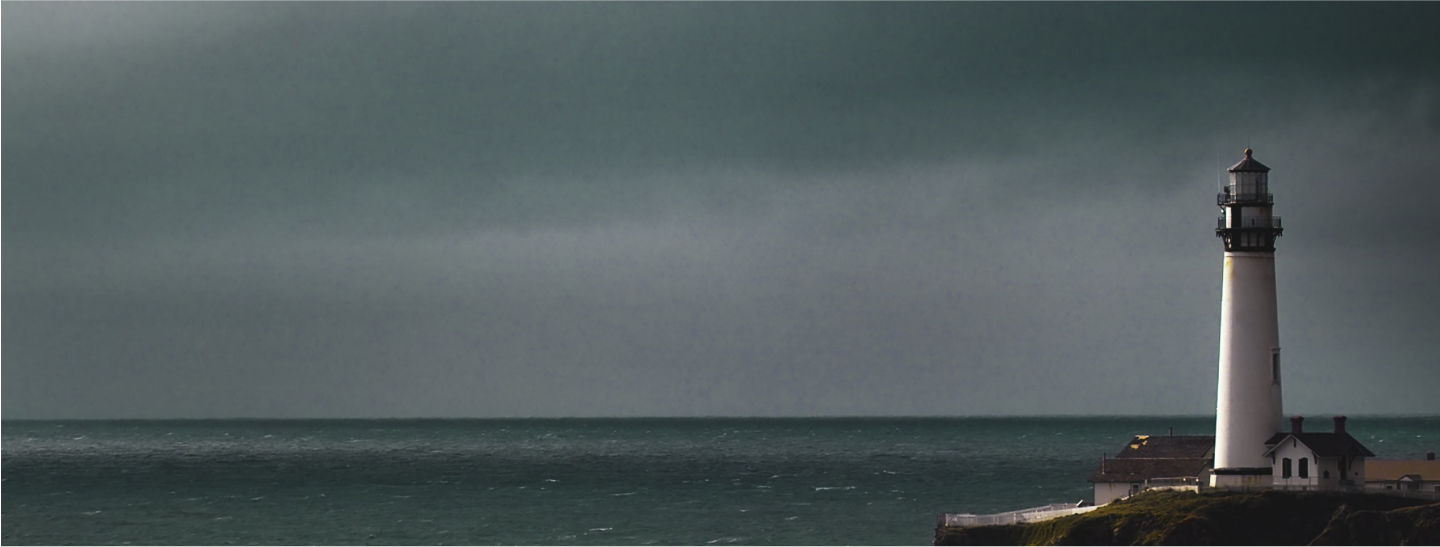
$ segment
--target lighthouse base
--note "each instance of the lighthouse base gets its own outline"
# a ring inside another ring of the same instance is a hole
[[[1215,488],[1269,488],[1273,482],[1273,470],[1268,467],[1257,467],[1253,468],[1226,468],[1214,469],[1210,477],[1210,487]]]

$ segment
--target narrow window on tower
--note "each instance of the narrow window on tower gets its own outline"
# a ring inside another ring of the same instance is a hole
[[[1280,348],[1272,348],[1272,383],[1276,385],[1280,384]]]

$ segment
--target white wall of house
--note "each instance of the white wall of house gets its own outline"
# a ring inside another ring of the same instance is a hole
[[[1349,487],[1357,487],[1364,484],[1364,457],[1351,458],[1351,462],[1347,464],[1348,469],[1341,471],[1341,457],[1320,458],[1320,485],[1322,489]]]
[[[1132,491],[1132,483],[1137,489],[1141,483],[1119,482],[1094,482],[1094,502],[1097,506],[1106,504],[1117,499],[1121,499],[1130,495]]]
[[[1316,473],[1318,476],[1318,483],[1321,489],[1333,489],[1338,488],[1340,479],[1337,457],[1319,457]]]
[[[1366,464],[1366,459],[1363,457],[1352,457],[1349,466],[1349,473],[1348,480],[1353,481],[1353,486],[1360,486],[1365,484],[1366,478],[1365,474]]]
[[[1311,449],[1292,437],[1283,440],[1272,452],[1273,460],[1272,484],[1278,488],[1318,488],[1320,484],[1317,458]],[[1301,476],[1302,464],[1304,460],[1305,476]],[[1288,477],[1286,473],[1287,464],[1289,469]]]

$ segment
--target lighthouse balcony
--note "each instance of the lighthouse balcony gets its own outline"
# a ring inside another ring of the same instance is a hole
[[[1222,206],[1240,203],[1251,204],[1273,204],[1273,194],[1267,193],[1232,193],[1227,191],[1217,194],[1217,205]]]
[[[1277,216],[1270,217],[1268,224],[1264,219],[1249,218],[1237,219],[1237,225],[1233,226],[1227,225],[1227,218],[1223,215],[1217,218],[1217,230],[1234,229],[1283,229],[1281,217]]]

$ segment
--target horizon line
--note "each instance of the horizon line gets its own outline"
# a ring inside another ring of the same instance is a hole
[[[973,414],[969,415],[782,415],[778,416],[744,415],[667,416],[663,415],[633,416],[463,416],[365,417],[268,417],[246,416],[222,417],[122,417],[20,418],[0,418],[0,422],[47,422],[70,421],[74,422],[131,421],[466,421],[505,420],[761,420],[852,420],[860,419],[887,420],[915,419],[926,420],[973,419],[1215,419],[1215,414]],[[1343,416],[1354,418],[1440,418],[1440,413],[1366,413],[1346,414],[1320,413],[1324,416]],[[1314,414],[1300,413],[1295,415],[1309,417]]]

